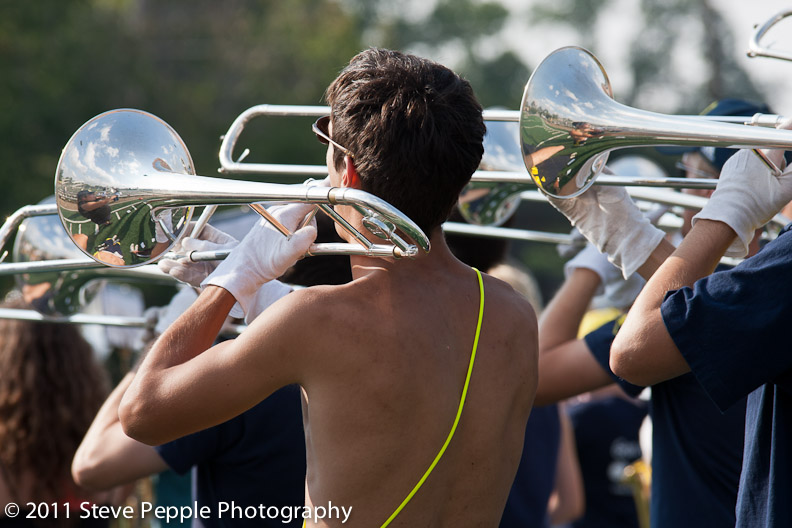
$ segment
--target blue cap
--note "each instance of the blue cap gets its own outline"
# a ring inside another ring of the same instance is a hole
[[[722,99],[709,105],[700,115],[725,116],[745,116],[750,117],[757,113],[770,113],[770,109],[767,105],[754,103],[739,99]],[[689,152],[698,152],[712,164],[719,173],[727,160],[738,151],[737,149],[708,147],[704,147],[656,147],[657,151],[663,154],[674,155],[680,155]]]

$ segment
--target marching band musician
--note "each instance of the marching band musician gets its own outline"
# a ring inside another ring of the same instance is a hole
[[[407,261],[351,256],[352,283],[303,289],[286,296],[259,315],[239,338],[209,348],[223,320],[237,300],[245,310],[260,285],[277,277],[307,250],[316,233],[312,226],[301,227],[288,240],[266,224],[258,224],[204,282],[204,289],[197,301],[155,343],[121,402],[119,416],[128,435],[155,445],[212,425],[244,411],[280,387],[296,382],[302,386],[307,459],[306,508],[351,507],[348,526],[497,525],[515,473],[536,384],[536,319],[531,306],[504,283],[478,273],[452,257],[443,239],[441,226],[481,160],[484,130],[481,109],[468,83],[440,64],[398,52],[371,48],[358,54],[327,89],[332,115],[315,123],[316,134],[328,145],[327,164],[332,185],[360,188],[384,199],[412,218],[431,237],[432,251]],[[271,213],[294,232],[311,207],[291,204]],[[361,214],[349,207],[336,207],[354,225],[363,231]],[[306,518],[306,525],[336,525],[339,519]]]
[[[745,399],[738,399],[726,410],[718,409],[693,374],[688,374],[651,384],[652,464],[650,523],[653,528],[685,526],[733,526],[743,450]],[[635,396],[643,390],[644,385],[636,386],[614,375],[609,366],[612,343],[620,328],[622,319],[616,319],[587,334],[583,339],[577,339],[577,326],[596,289],[611,283],[623,282],[622,273],[590,244],[565,265],[567,280],[547,309],[540,323],[540,381],[537,393],[537,404],[583,393],[616,382],[628,394]],[[726,148],[706,149],[696,147],[685,151],[683,159],[687,177],[695,178],[708,177],[715,178],[728,159],[738,151]],[[724,99],[708,108],[707,115],[750,115],[769,112],[766,107],[735,99]],[[689,232],[691,215],[686,209],[680,232],[672,235],[681,239]],[[751,246],[751,255],[758,249],[758,243]],[[709,191],[693,191],[707,196]],[[662,236],[658,229],[652,236]],[[641,279],[633,274],[629,280]],[[639,288],[631,295],[634,300]]]
[[[643,218],[623,188],[593,187],[579,197],[567,200],[550,199],[552,204],[560,211],[627,276],[638,270],[648,280],[611,345],[610,364],[615,374],[637,385],[654,385],[691,372],[711,399],[725,413],[747,395],[744,455],[736,507],[736,526],[791,526],[792,508],[788,499],[792,481],[792,463],[789,452],[792,360],[780,344],[785,342],[786,322],[792,314],[788,273],[792,265],[789,227],[757,254],[732,269],[712,274],[722,255],[745,256],[756,231],[792,199],[792,170],[788,169],[776,176],[751,150],[741,150],[724,164],[716,189],[706,206],[694,218],[691,230],[675,251],[662,233]],[[770,151],[768,155],[778,167],[784,168],[783,151]],[[780,127],[789,129],[792,124],[789,120]]]

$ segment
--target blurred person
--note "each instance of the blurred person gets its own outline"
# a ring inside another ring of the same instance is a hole
[[[757,254],[731,269],[712,273],[723,255],[745,257],[757,230],[792,199],[792,175],[785,167],[782,150],[765,153],[782,172],[777,175],[751,150],[741,150],[723,165],[716,190],[705,206],[693,219],[692,229],[675,250],[654,227],[645,222],[623,189],[592,189],[569,201],[550,200],[581,232],[628,275],[637,270],[649,280],[629,312],[612,345],[610,364],[616,374],[638,384],[657,384],[691,373],[718,408],[727,413],[746,398],[744,454],[736,508],[736,526],[789,526],[792,522],[792,509],[788,500],[792,470],[788,449],[790,408],[789,387],[790,359],[778,345],[785,337],[785,323],[792,312],[786,274],[791,266],[789,225]],[[792,127],[788,120],[780,128]]]
[[[0,526],[102,526],[108,523],[95,518],[83,519],[81,505],[101,504],[113,499],[110,495],[93,493],[79,486],[72,480],[69,469],[72,457],[106,393],[107,380],[90,347],[74,325],[7,319],[0,319],[0,502],[5,506],[14,502],[20,508],[18,516],[12,519],[7,508],[0,512]],[[21,300],[13,298],[3,303],[6,308],[28,308]],[[51,505],[47,511],[28,508],[31,502]]]
[[[624,472],[626,467],[644,458],[639,437],[639,433],[648,412],[648,402],[628,395],[617,385],[611,385],[592,391],[566,401],[565,409],[571,424],[584,486],[586,507],[583,515],[571,523],[572,528],[608,528],[649,526],[641,523],[633,488],[625,482]]]
[[[192,497],[199,507],[208,507],[209,514],[205,518],[193,516],[192,527],[235,526],[301,526],[301,520],[289,517],[271,518],[254,517],[229,520],[218,516],[220,503],[234,503],[243,508],[261,505],[279,508],[300,506],[304,500],[305,457],[299,389],[295,386],[284,387],[247,411],[220,424],[154,447],[138,442],[125,434],[119,421],[118,410],[121,399],[137,372],[135,367],[124,377],[99,410],[74,457],[71,470],[75,480],[87,489],[105,490],[164,472],[170,469],[179,474],[192,473]],[[157,327],[161,332],[196,299],[197,295],[192,289],[183,288],[161,312]]]
[[[360,188],[384,199],[414,220],[430,236],[432,252],[399,261],[350,256],[353,282],[339,286],[318,286],[293,292],[260,313],[240,338],[209,348],[224,319],[236,301],[247,310],[256,291],[303,255],[315,236],[310,226],[295,230],[311,207],[300,204],[282,207],[271,213],[294,232],[288,240],[267,224],[258,224],[210,275],[198,300],[163,334],[146,357],[122,401],[118,414],[127,434],[152,445],[210,426],[247,409],[281,386],[299,382],[302,388],[307,461],[306,508],[309,512],[334,505],[349,508],[348,526],[395,525],[493,525],[501,515],[517,465],[536,380],[536,330],[533,309],[507,285],[467,267],[453,257],[443,241],[441,226],[481,159],[484,129],[481,109],[468,83],[443,66],[414,56],[373,48],[356,55],[327,90],[332,115],[317,121],[314,131],[328,145],[327,163],[332,185]],[[361,214],[351,208],[336,206],[349,222],[365,233]],[[305,523],[324,526],[337,521],[313,516]]]

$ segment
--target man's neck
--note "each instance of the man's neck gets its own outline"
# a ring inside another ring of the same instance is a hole
[[[359,256],[350,256],[350,262],[353,279],[357,279],[379,273],[387,273],[392,276],[411,275],[440,266],[448,266],[455,260],[446,243],[441,228],[436,228],[430,238],[431,250],[428,254],[422,251],[414,258],[404,258],[400,259]]]

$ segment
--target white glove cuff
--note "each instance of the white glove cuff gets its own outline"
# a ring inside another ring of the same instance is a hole
[[[650,223],[647,219],[643,217],[643,221],[639,222],[637,227],[629,228],[624,237],[612,244],[607,243],[603,249],[612,263],[621,269],[624,278],[629,279],[646,261],[665,236],[664,232]]]
[[[249,308],[260,285],[252,274],[239,273],[231,259],[231,254],[229,257],[222,261],[214,271],[202,281],[200,285],[202,289],[209,285],[213,285],[223,288],[233,295],[242,310],[243,314],[235,313],[241,315],[248,313]]]

